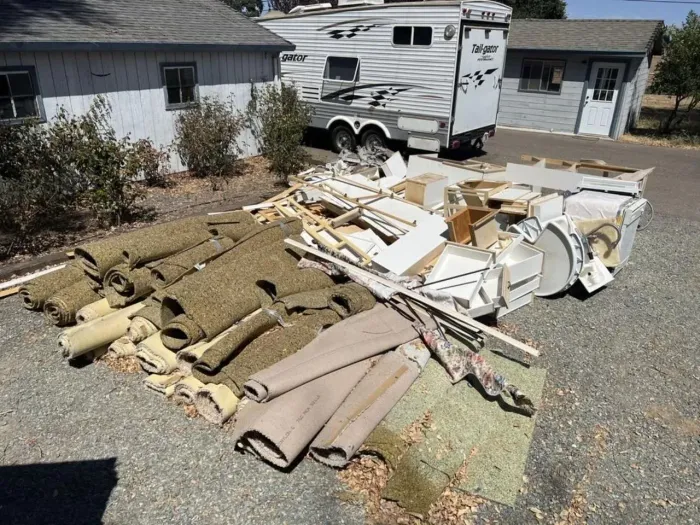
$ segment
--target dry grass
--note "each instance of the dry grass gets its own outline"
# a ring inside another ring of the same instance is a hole
[[[645,95],[640,118],[635,128],[619,139],[624,142],[654,146],[671,147],[683,149],[700,149],[700,110],[696,109],[691,112],[687,120],[683,122],[681,128],[665,135],[658,132],[659,123],[668,116],[674,105],[674,98],[663,95]],[[681,110],[685,110],[688,105],[681,105]]]

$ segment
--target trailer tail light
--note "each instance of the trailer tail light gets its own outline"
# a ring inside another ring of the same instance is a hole
[[[440,121],[439,124],[439,128],[441,129],[445,129],[447,127],[447,123],[443,121]]]
[[[451,144],[451,149],[459,149],[461,145],[461,144],[460,140],[453,140]]]
[[[495,136],[496,132],[496,131],[497,130],[493,129],[488,132],[488,136],[491,137]]]

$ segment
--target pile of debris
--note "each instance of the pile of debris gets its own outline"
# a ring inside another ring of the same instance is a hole
[[[579,280],[590,293],[607,284],[627,260],[646,201],[641,197],[650,170],[643,171],[584,163],[532,159],[534,165],[497,166],[474,162],[449,162],[430,155],[411,156],[407,165],[398,153],[385,159],[362,151],[359,157],[348,155],[334,164],[305,171],[292,179],[290,188],[267,201],[238,211],[192,217],[77,247],[69,265],[23,284],[20,293],[26,309],[41,310],[56,326],[69,326],[58,336],[58,345],[68,361],[106,355],[118,360],[139,360],[147,387],[189,407],[219,426],[233,417],[233,432],[240,447],[279,467],[288,468],[306,451],[321,463],[343,468],[363,446],[383,456],[396,469],[388,488],[422,513],[451,481],[440,478],[434,496],[414,501],[415,492],[405,478],[415,469],[404,442],[388,439],[392,410],[399,404],[425,397],[419,377],[444,382],[445,407],[461,411],[466,377],[486,396],[510,403],[513,411],[529,417],[536,412],[532,399],[490,366],[481,351],[487,334],[510,346],[515,359],[539,355],[537,350],[477,320],[484,316],[502,316],[531,302],[534,295],[549,296],[562,292]],[[462,450],[452,447],[465,437],[457,432],[448,458],[464,458]],[[585,169],[613,173],[615,177],[584,174]],[[458,470],[462,462],[453,461],[440,471]],[[567,170],[546,167],[557,162]]]

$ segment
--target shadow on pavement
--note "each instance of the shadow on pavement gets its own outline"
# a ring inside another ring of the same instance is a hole
[[[109,458],[100,460],[4,466],[0,468],[0,522],[7,525],[23,524],[40,525],[46,524],[59,525],[100,524],[110,495],[118,480],[115,467],[117,458]]]

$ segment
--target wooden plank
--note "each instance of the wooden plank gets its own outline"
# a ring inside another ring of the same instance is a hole
[[[465,208],[450,216],[445,219],[448,225],[450,240],[460,244],[466,244],[471,240],[471,236],[469,227],[471,223],[470,219],[469,208]]]
[[[15,287],[14,287],[3,290],[0,291],[0,299],[13,295],[14,295],[19,292],[20,288],[19,286]]]
[[[528,345],[454,310],[450,309],[398,284],[338,259],[306,245],[290,239],[285,239],[285,243],[337,265],[353,273],[375,281],[397,291],[400,294],[434,311],[442,314],[453,320],[469,327],[473,330],[480,331],[498,339],[530,355],[539,356],[539,352]]]
[[[67,264],[62,264],[57,266],[28,275],[20,277],[14,279],[0,284],[0,290],[5,290],[22,284],[40,276],[48,274],[60,269],[64,268]]]

